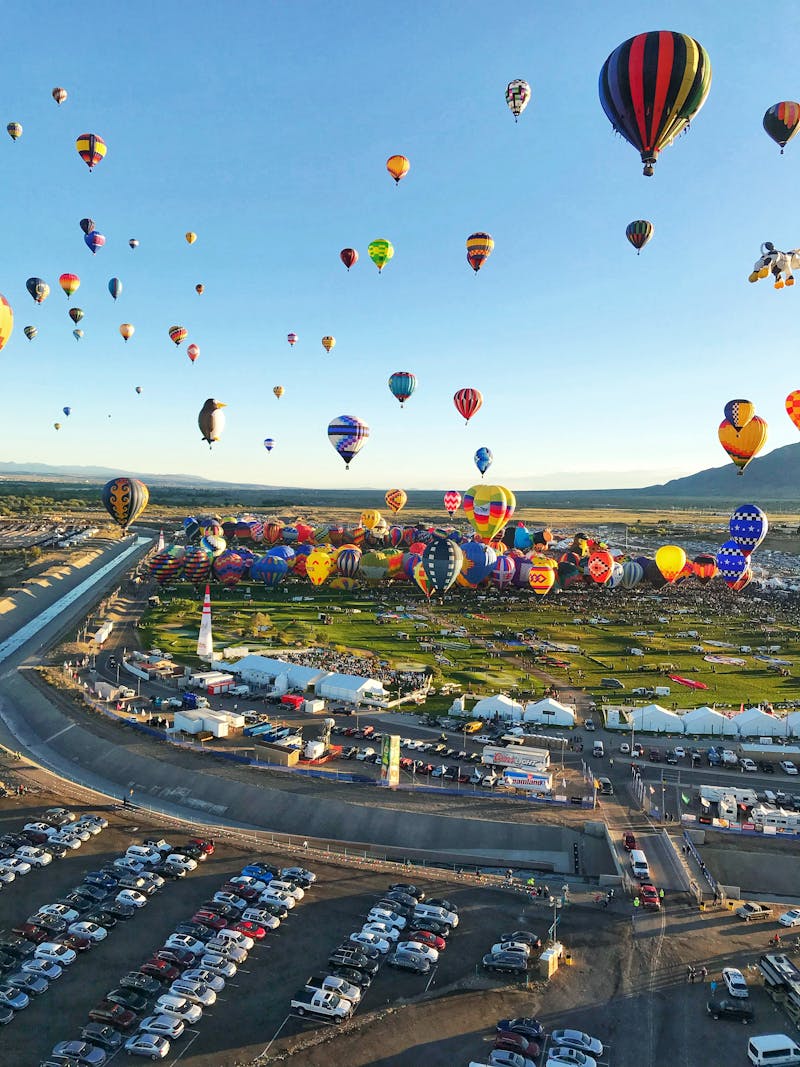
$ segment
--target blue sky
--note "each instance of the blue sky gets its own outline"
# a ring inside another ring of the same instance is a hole
[[[22,140],[0,142],[4,210],[0,289],[15,309],[15,333],[1,354],[6,401],[2,459],[106,466],[277,485],[465,488],[476,480],[473,451],[486,444],[496,457],[487,477],[517,489],[647,484],[725,461],[715,433],[727,399],[748,396],[771,425],[769,448],[797,440],[782,403],[800,383],[797,332],[800,292],[746,282],[762,241],[800,247],[795,201],[800,167],[800,142],[781,154],[760,127],[767,106],[800,95],[794,71],[800,8],[768,19],[757,6],[642,3],[495,6],[481,2],[201,3],[191,5],[86,3],[37,9],[14,2],[5,11],[16,45],[4,55],[3,120],[23,123]],[[664,151],[653,179],[645,179],[635,150],[615,136],[598,102],[597,77],[607,54],[634,33],[665,27],[694,35],[709,52],[714,72],[709,98],[688,134]],[[343,413],[367,420],[373,435],[348,472],[325,438],[328,421]],[[195,416],[208,395],[227,402],[227,430],[211,452],[200,438]],[[465,238],[476,229],[490,231],[497,246],[477,278],[465,262]],[[96,131],[109,145],[105,160],[90,174],[73,148],[76,136]],[[503,97],[514,76],[530,81],[533,100],[516,126]],[[638,259],[624,238],[625,225],[636,217],[652,219],[656,235]],[[466,429],[451,396],[465,385],[482,390],[485,404]],[[418,390],[402,411],[385,384],[394,370],[412,370]],[[379,277],[365,250],[376,236],[392,240],[396,255]],[[86,250],[78,222],[88,214],[108,241],[95,257]],[[383,168],[393,152],[408,155],[412,170],[398,188]],[[37,307],[24,289],[29,276],[45,277],[53,292]],[[56,281],[63,271],[79,273],[83,284],[69,306]],[[68,306],[85,310],[83,341],[74,342]],[[172,324],[186,325],[190,338],[177,350],[166,334]],[[348,275],[337,255],[347,245],[362,257]],[[121,277],[125,291],[115,304],[106,287],[111,276]],[[49,95],[56,84],[71,94],[59,109]],[[127,346],[117,331],[126,320],[137,328]],[[192,340],[202,352],[193,366],[184,353]],[[331,356],[320,345],[325,333],[337,337]],[[28,323],[40,329],[32,344],[21,331]]]

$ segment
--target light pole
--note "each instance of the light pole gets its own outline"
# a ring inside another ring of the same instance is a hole
[[[556,937],[558,922],[558,913],[561,907],[561,902],[559,898],[551,895],[549,898],[549,902],[553,907],[553,921],[549,933],[549,938],[554,944],[557,939]]]

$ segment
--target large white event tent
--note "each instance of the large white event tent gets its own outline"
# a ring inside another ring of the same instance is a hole
[[[575,714],[572,709],[552,698],[548,697],[535,702],[528,703],[524,709],[523,718],[524,722],[541,724],[550,727],[575,727]]]
[[[680,716],[656,704],[652,704],[636,708],[631,711],[629,717],[635,730],[649,733],[682,734],[684,730],[682,720]]]
[[[702,706],[687,712],[682,716],[684,734],[688,735],[735,738],[739,736],[738,728],[734,720],[720,712],[707,706]]]
[[[790,713],[786,718],[788,731],[790,735],[795,737],[800,736],[800,711]]]
[[[787,725],[785,719],[777,717],[757,707],[751,707],[735,715],[731,721],[736,724],[740,737],[787,737]]]
[[[519,722],[522,718],[523,708],[521,704],[502,694],[499,694],[483,698],[477,702],[469,714],[475,719],[487,720],[497,718],[504,720]]]

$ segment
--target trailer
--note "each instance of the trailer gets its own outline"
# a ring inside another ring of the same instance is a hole
[[[732,797],[738,802],[751,807],[756,804],[758,800],[756,790],[749,788],[738,788],[726,785],[722,786],[701,785],[699,791],[700,797],[711,802],[718,802],[727,797]]]
[[[485,745],[482,752],[481,762],[486,765],[501,768],[520,768],[543,772],[547,770],[550,764],[550,753],[547,749],[529,748],[524,746],[504,747],[493,745]]]
[[[266,734],[272,730],[272,724],[268,721],[263,721],[254,725],[246,726],[243,731],[243,735],[248,737],[253,736],[261,736]]]

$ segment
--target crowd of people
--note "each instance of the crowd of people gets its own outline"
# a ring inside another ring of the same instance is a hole
[[[342,652],[326,648],[318,648],[295,652],[287,652],[282,654],[284,658],[300,665],[318,668],[334,673],[360,676],[373,678],[379,681],[389,690],[408,692],[424,688],[427,684],[429,673],[423,670],[397,670],[380,661],[374,656],[366,654],[360,655],[350,652]]]

